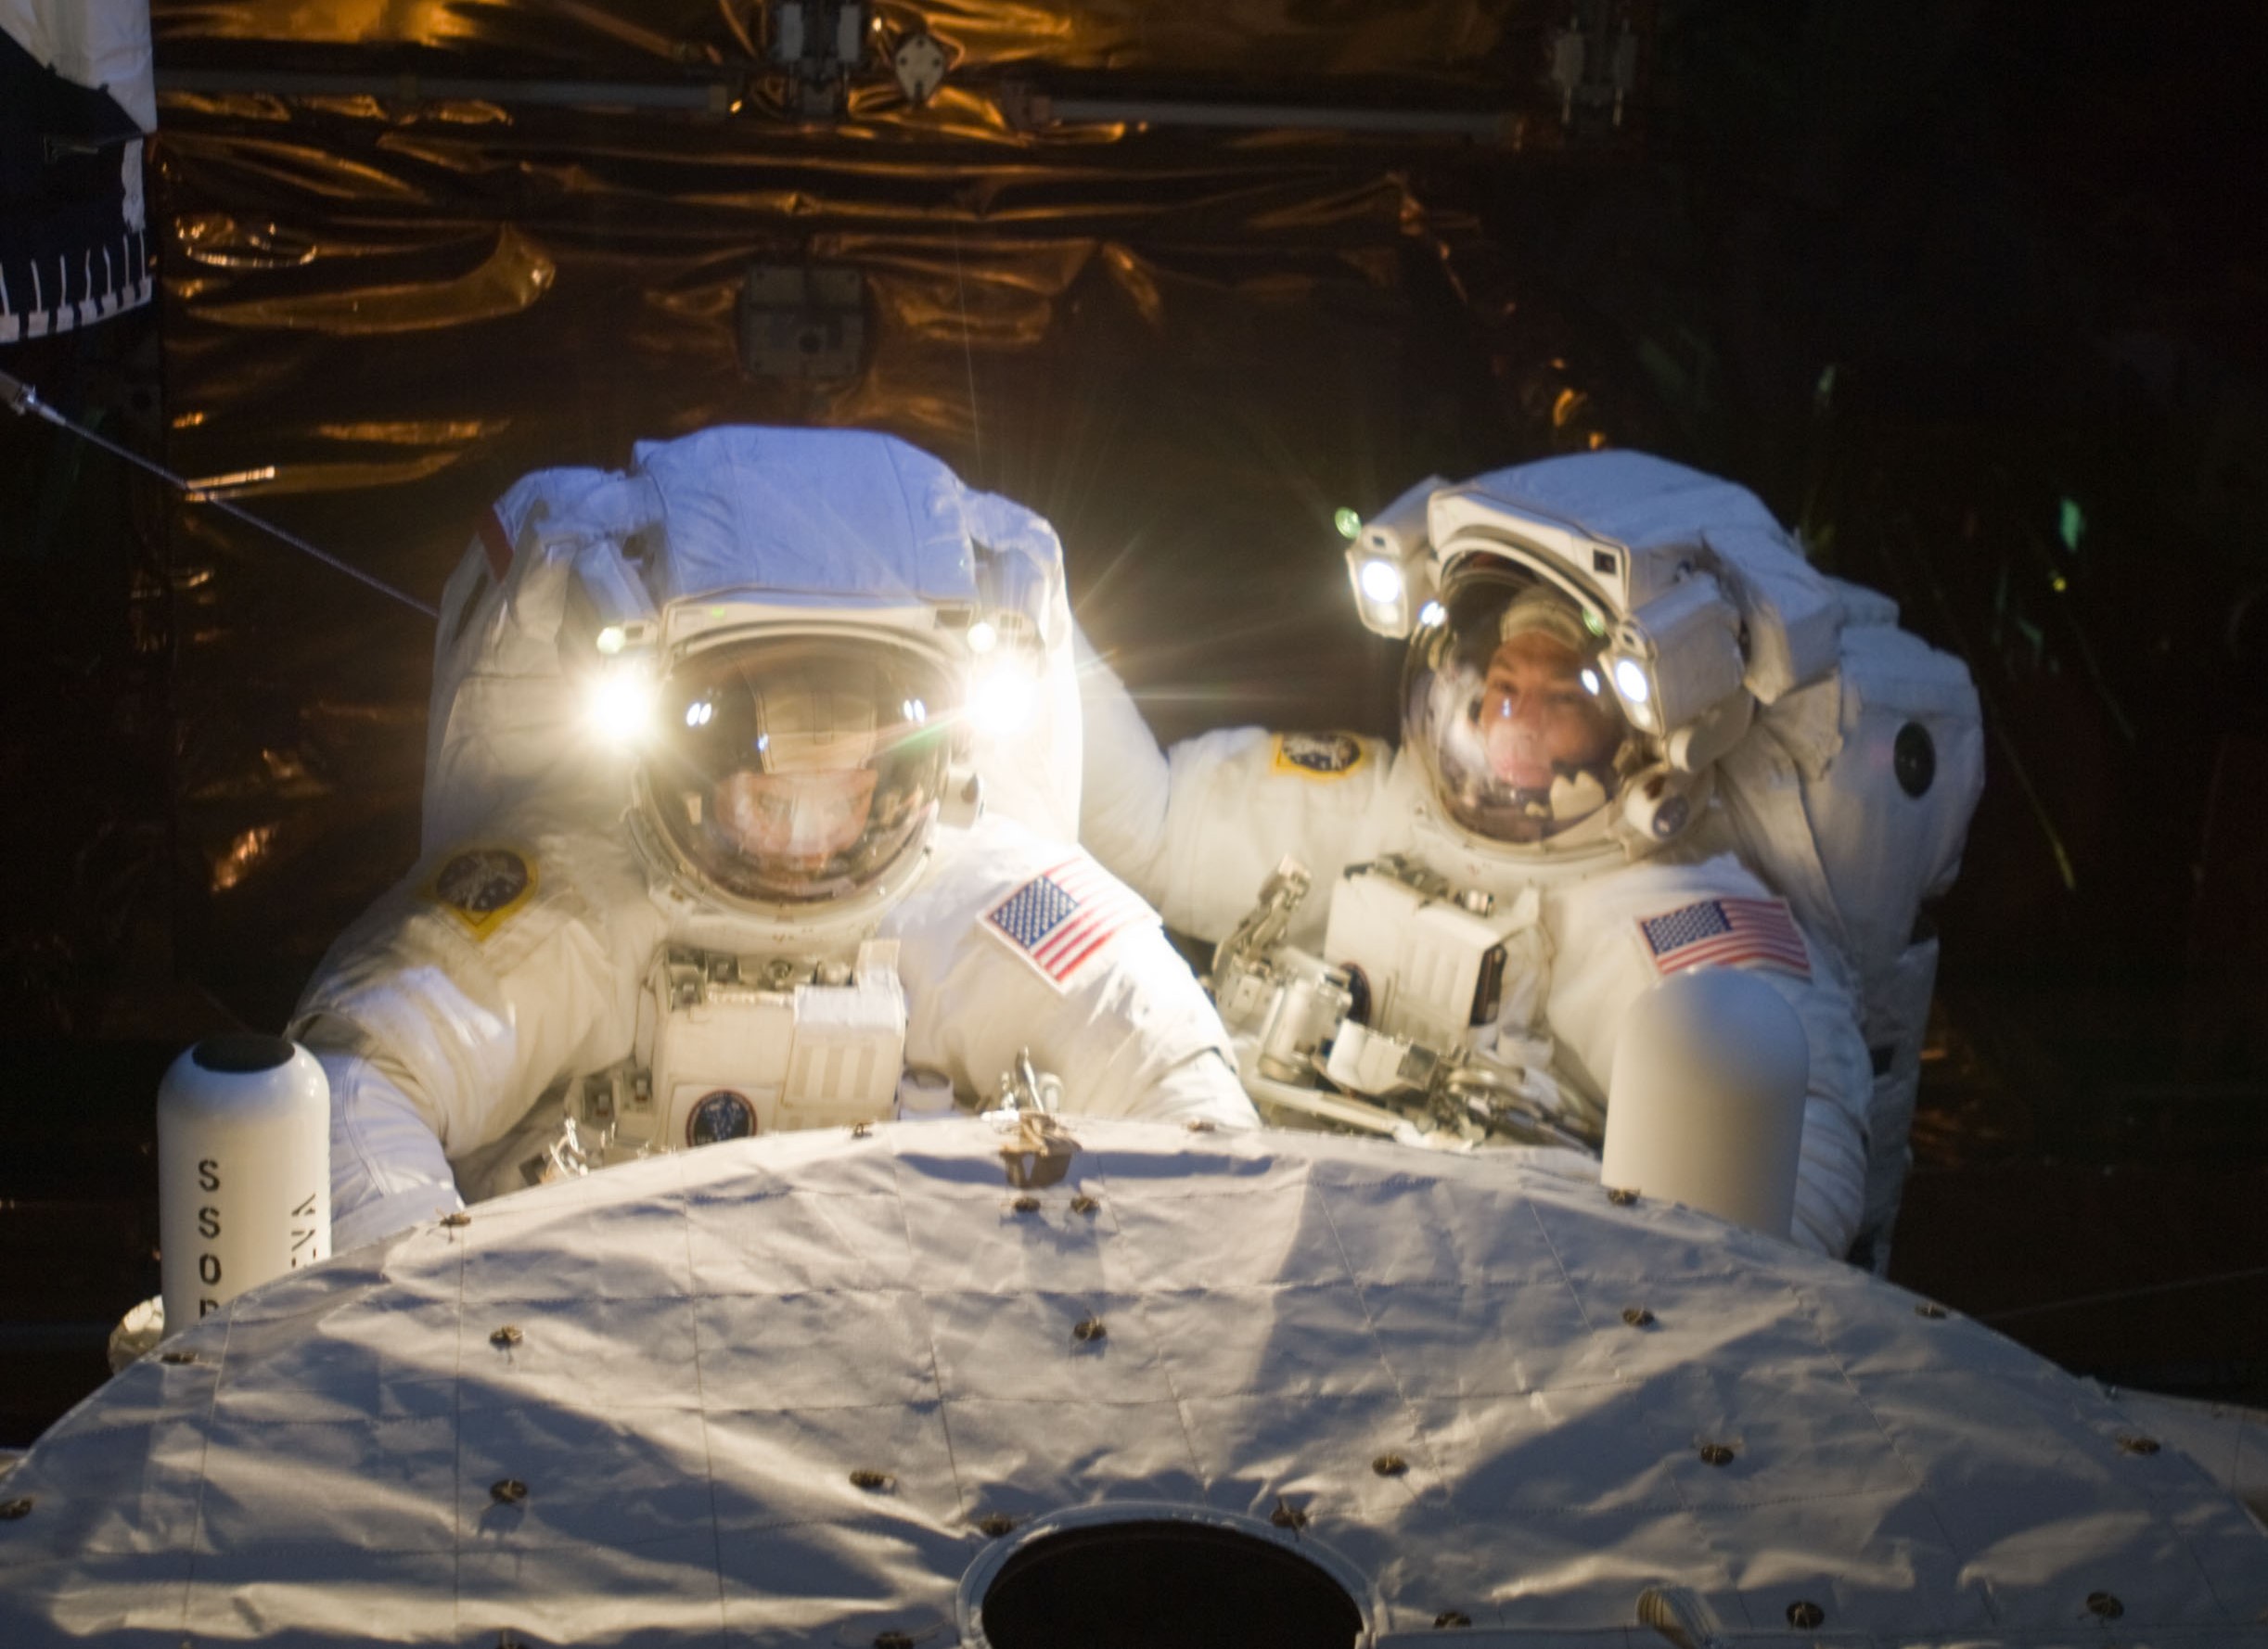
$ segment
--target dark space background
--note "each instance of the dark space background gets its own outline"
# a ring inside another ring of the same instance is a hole
[[[1329,520],[1416,480],[1606,443],[1658,451],[1751,485],[1837,573],[1888,590],[1910,628],[1968,659],[1987,708],[1990,774],[1959,886],[1937,912],[1945,959],[1892,1274],[2082,1372],[2157,1389],[2268,1403],[2268,238],[2267,22],[2257,6],[1677,0],[1577,14],[1640,35],[1642,81],[1620,128],[1594,105],[1566,123],[1542,72],[1560,4],[1051,6],[1023,36],[981,5],[876,8],[884,45],[926,21],[957,58],[945,95],[914,111],[881,70],[853,81],[846,121],[796,120],[750,61],[750,7],[736,1],[425,8],[153,0],[163,107],[150,167],[161,306],[0,355],[54,405],[193,478],[275,467],[237,501],[430,602],[484,504],[531,467],[626,462],[630,442],[729,420],[874,425],[907,436],[1058,524],[1083,621],[1136,687],[1163,738],[1245,720],[1387,732],[1394,653],[1354,622]],[[415,857],[429,623],[40,424],[0,420],[0,1445],[21,1444],[99,1380],[108,1325],[157,1285],[151,1101],[164,1065],[207,1031],[278,1026],[324,945]],[[1506,111],[1505,143],[1094,127],[1015,132],[1015,91]],[[860,334],[842,369],[807,377],[746,368],[735,314],[750,264],[857,270]],[[403,74],[732,83],[745,107],[715,119],[385,96]],[[224,70],[366,73],[378,92],[294,97],[208,89]],[[428,38],[369,13],[454,17]]]

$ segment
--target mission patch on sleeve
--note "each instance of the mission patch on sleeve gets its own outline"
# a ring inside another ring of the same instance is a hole
[[[1344,733],[1316,734],[1288,733],[1275,735],[1272,771],[1279,773],[1295,773],[1313,778],[1335,778],[1352,772],[1361,764],[1365,755],[1360,739]]]
[[[451,915],[476,940],[484,940],[527,904],[537,887],[537,872],[533,858],[512,847],[485,846],[466,849],[448,858],[420,891],[423,897]]]

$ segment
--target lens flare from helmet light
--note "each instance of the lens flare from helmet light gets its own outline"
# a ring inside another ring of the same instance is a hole
[[[1030,719],[1037,686],[1020,671],[1004,668],[988,672],[975,685],[967,711],[979,733],[988,736],[1005,736],[1019,732]]]
[[[1400,569],[1390,562],[1379,559],[1365,561],[1360,571],[1360,581],[1364,596],[1379,607],[1390,607],[1401,598],[1403,592],[1403,579]]]
[[[1603,683],[1596,671],[1585,666],[1581,671],[1580,679],[1586,692],[1595,698],[1602,692]]]
[[[1634,707],[1644,706],[1650,698],[1650,684],[1643,668],[1634,660],[1622,658],[1612,665],[1616,688],[1627,703]]]
[[[599,630],[596,639],[596,649],[603,656],[611,657],[621,654],[626,644],[626,632],[621,626],[610,625]]]
[[[987,620],[980,620],[970,625],[967,633],[967,643],[972,652],[980,656],[990,653],[997,644],[998,634],[994,626]]]
[[[1438,627],[1444,621],[1446,615],[1444,607],[1439,601],[1429,600],[1421,608],[1418,617],[1419,626],[1427,628]]]
[[[589,689],[588,709],[591,724],[601,736],[615,745],[631,745],[639,742],[648,731],[654,697],[653,684],[641,672],[626,670],[610,670],[597,677]]]
[[[697,728],[707,725],[714,717],[714,704],[707,699],[698,699],[688,704],[685,712],[685,723],[689,728]]]

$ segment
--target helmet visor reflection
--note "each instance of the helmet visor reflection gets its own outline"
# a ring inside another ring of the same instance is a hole
[[[1424,758],[1437,796],[1448,814],[1465,828],[1496,841],[1518,845],[1544,841],[1596,814],[1620,788],[1620,758],[1630,734],[1599,671],[1600,639],[1586,627],[1572,598],[1518,569],[1493,568],[1468,572],[1444,592],[1445,621],[1414,639],[1407,673],[1408,738]]]
[[[665,682],[661,708],[664,740],[647,761],[646,795],[657,824],[686,862],[726,892],[762,902],[810,903],[844,898],[873,886],[925,840],[943,786],[950,753],[942,724],[954,699],[950,676],[940,661],[910,647],[868,636],[803,636],[756,639],[693,656]]]

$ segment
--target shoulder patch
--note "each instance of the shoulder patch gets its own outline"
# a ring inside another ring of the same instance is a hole
[[[1662,976],[1702,965],[1756,966],[1785,972],[1807,980],[1813,976],[1807,946],[1786,901],[1777,898],[1726,897],[1707,898],[1635,922],[1639,942],[1657,972]]]
[[[1286,734],[1275,735],[1272,771],[1325,779],[1339,777],[1358,768],[1365,759],[1365,751],[1360,740],[1348,734]]]
[[[474,940],[485,940],[528,904],[538,888],[538,871],[533,858],[517,848],[503,846],[476,846],[460,850],[444,862],[419,891],[421,896],[454,918]]]
[[[1147,904],[1083,851],[1030,879],[989,909],[981,919],[983,927],[1059,989],[1063,988],[1119,932],[1158,919]]]

